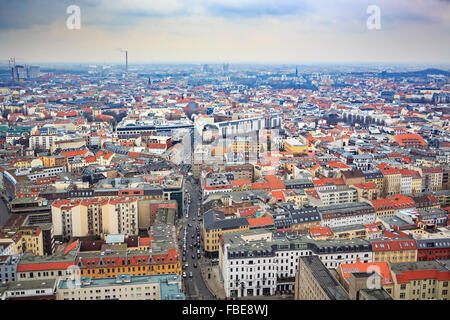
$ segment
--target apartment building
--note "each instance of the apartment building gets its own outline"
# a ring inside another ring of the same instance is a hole
[[[446,238],[424,239],[416,239],[417,246],[418,250],[417,257],[417,261],[421,261],[444,260],[450,260],[450,238]]]
[[[272,295],[276,293],[277,275],[277,260],[275,251],[270,244],[270,242],[255,240],[262,236],[253,237],[253,241],[247,243],[235,234],[226,234],[219,251],[219,263],[222,274],[225,292],[227,297],[238,297],[253,296]]]
[[[344,226],[352,224],[367,224],[375,222],[376,216],[375,210],[372,206],[367,203],[363,202],[355,202],[353,203],[335,205],[320,207],[318,209],[322,219],[322,226],[331,227],[337,227]]]
[[[211,257],[217,258],[219,249],[219,237],[224,234],[234,232],[249,230],[250,226],[248,220],[245,218],[225,218],[223,211],[214,210],[210,210],[204,214],[203,228],[203,234],[204,248],[206,256]]]
[[[339,204],[353,203],[358,201],[358,193],[355,189],[344,186],[332,186],[334,188],[320,191],[317,191],[317,193],[324,206],[327,206]]]
[[[72,253],[64,254],[60,254],[46,257],[36,256],[26,252],[21,258],[17,266],[17,281],[40,280],[56,279],[58,277],[63,277],[70,276],[73,274],[75,257]]]
[[[449,292],[450,272],[448,267],[436,261],[412,261],[414,262],[392,263],[391,266],[391,271],[393,283],[392,290],[390,293],[394,300],[449,300]]]
[[[366,289],[373,290],[380,290],[384,293],[376,292],[382,295],[383,299],[392,300],[389,294],[392,290],[393,284],[389,263],[385,261],[381,262],[366,262],[356,261],[358,262],[347,264],[341,264],[337,269],[337,279],[348,293],[353,300],[360,300],[361,298],[362,290]]]
[[[300,257],[299,262],[298,272],[296,276],[295,296],[295,300],[350,300],[349,296],[345,290],[331,273],[324,265],[318,257],[314,256],[308,256],[304,257]]]
[[[400,210],[411,208],[415,208],[415,203],[413,199],[409,197],[399,194],[398,194],[390,198],[382,198],[370,201],[376,213],[377,218],[392,217]]]
[[[352,263],[358,260],[368,262],[372,261],[371,243],[362,239],[346,240],[324,240],[320,241],[300,236],[281,236],[274,238],[266,236],[271,231],[257,230],[251,230],[254,234],[250,239],[248,232],[228,234],[221,236],[219,255],[219,263],[224,281],[224,287],[228,297],[253,296],[272,294],[276,292],[293,292],[295,288],[295,278],[298,268],[298,258],[305,256],[316,255],[326,268],[335,269],[342,263]]]
[[[21,226],[21,227],[8,230],[9,229],[3,229],[3,233],[0,233],[0,243],[11,244],[13,250],[13,254],[18,255],[27,252],[29,252],[35,255],[42,256],[44,255],[44,242],[43,233],[41,228],[37,226]]]
[[[131,276],[128,274],[120,274],[115,277],[107,278],[103,278],[81,277],[75,280],[60,279],[57,284],[56,291],[56,299],[59,300],[185,300],[185,297],[181,290],[182,285],[180,276],[175,274],[161,275]]]
[[[375,183],[377,186],[378,190],[383,191],[384,182],[384,178],[383,173],[379,170],[371,170],[373,171],[368,171],[364,172],[365,180],[366,183]]]
[[[370,200],[375,200],[379,198],[381,193],[380,190],[375,182],[366,182],[364,183],[358,183],[353,185],[352,188],[356,189],[357,195],[357,200],[354,202],[359,201],[363,201],[363,199]]]
[[[405,262],[412,262],[417,261],[417,256],[418,250],[416,241],[413,239],[406,238],[402,239],[382,239],[372,240],[373,256],[373,262],[388,261],[392,263]]]
[[[65,238],[74,237],[82,237],[90,235],[119,234],[137,235],[138,231],[138,221],[139,220],[137,199],[133,198],[121,198],[105,199],[91,198],[83,200],[58,200],[52,203],[52,220],[54,227],[54,235]]]
[[[422,191],[426,192],[433,191],[437,191],[442,190],[443,178],[443,172],[442,168],[420,168],[419,171],[421,173],[422,177]]]
[[[17,277],[17,267],[20,257],[19,255],[0,255],[0,283],[15,281],[16,281]]]
[[[386,197],[392,196],[401,192],[401,184],[402,176],[400,170],[384,163],[377,166],[380,170],[383,175],[383,186],[382,195]]]
[[[0,290],[0,296],[1,300],[55,300],[56,296],[56,289],[57,279],[47,279],[45,280],[40,280],[18,281],[6,283],[2,294]]]

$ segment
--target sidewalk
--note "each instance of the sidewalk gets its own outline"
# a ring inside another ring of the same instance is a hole
[[[201,269],[203,278],[206,285],[212,294],[213,294],[219,299],[224,299],[226,298],[226,294],[222,283],[220,279],[219,269],[218,266],[202,266]],[[208,272],[211,276],[209,280],[208,278]]]

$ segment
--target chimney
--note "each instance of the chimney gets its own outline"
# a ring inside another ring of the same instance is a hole
[[[126,55],[126,74],[128,77],[128,51],[125,51]]]

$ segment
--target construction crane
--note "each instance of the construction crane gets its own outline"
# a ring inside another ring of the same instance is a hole
[[[29,65],[17,65],[16,62],[17,57],[10,57],[12,58],[8,58],[8,69],[11,73],[11,80],[15,81],[15,76],[17,76],[16,72],[16,67],[21,68],[25,68],[25,71],[28,66]],[[18,58],[20,59],[18,60],[26,60],[24,59]]]

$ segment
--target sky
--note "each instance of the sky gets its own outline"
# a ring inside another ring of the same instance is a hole
[[[124,60],[124,55],[119,48],[128,50],[130,63],[194,63],[211,62],[250,63],[361,62],[450,63],[450,0],[232,0],[18,0],[0,0],[0,63],[6,63],[9,57],[15,57],[18,62],[61,62],[116,63]],[[80,29],[69,29],[66,22],[71,16],[66,9],[73,4],[80,8]],[[373,12],[367,12],[367,8],[375,4],[380,10],[380,29],[369,30],[367,22]]]

